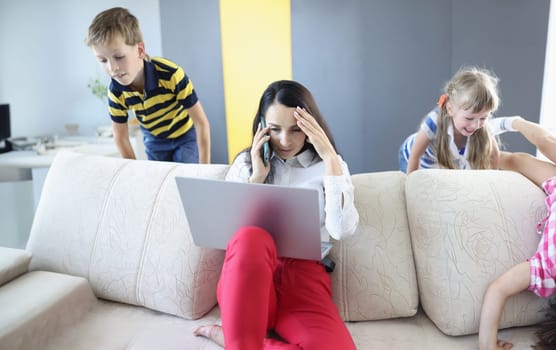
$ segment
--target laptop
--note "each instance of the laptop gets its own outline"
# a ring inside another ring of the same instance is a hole
[[[175,179],[193,240],[196,246],[220,249],[226,249],[227,243],[240,228],[246,226],[258,226],[270,233],[275,240],[278,257],[286,257],[313,260],[320,260],[326,256],[332,247],[332,243],[320,241],[320,213],[317,189],[298,188],[275,185],[243,183],[212,179],[177,176]]]

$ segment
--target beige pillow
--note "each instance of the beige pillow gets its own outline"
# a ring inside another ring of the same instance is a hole
[[[449,335],[464,335],[478,332],[480,314],[483,296],[489,284],[508,269],[532,256],[536,249],[540,237],[536,232],[536,223],[545,216],[544,194],[542,190],[520,174],[506,171],[436,170],[431,169],[417,171],[409,175],[406,184],[407,208],[421,302],[426,313],[441,331]],[[530,292],[526,291],[507,301],[500,324],[501,328],[516,326],[532,325],[542,319],[543,313],[539,312],[547,302]]]
[[[27,272],[29,264],[31,258],[31,254],[24,250],[5,247],[0,247],[0,286],[8,282],[22,274]]]
[[[86,277],[97,297],[141,306],[191,319],[199,318],[216,305],[216,287],[224,255],[223,251],[198,248],[193,244],[174,178],[179,175],[213,178],[224,178],[228,165],[205,165],[118,159],[63,152],[56,157],[48,174],[34,220],[27,248],[33,253],[30,269],[45,270]]]
[[[355,236],[335,243],[331,256],[337,263],[335,271],[331,275],[334,299],[344,320],[351,321],[377,320],[390,318],[412,316],[417,312],[418,298],[416,278],[407,221],[404,192],[405,174],[398,172],[379,172],[353,175],[352,179],[355,189],[355,204],[359,212],[360,222]]]

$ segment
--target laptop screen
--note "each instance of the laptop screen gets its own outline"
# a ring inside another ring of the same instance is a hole
[[[321,260],[320,215],[318,193],[317,189],[300,188],[262,184],[252,184],[210,179],[177,176],[176,182],[194,243],[198,246],[221,249],[225,249],[228,242],[238,229],[245,226],[260,226],[272,235],[276,244],[278,256],[315,260]]]

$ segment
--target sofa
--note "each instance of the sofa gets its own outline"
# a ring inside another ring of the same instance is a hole
[[[220,322],[215,290],[224,256],[224,251],[197,247],[193,244],[174,178],[179,175],[223,179],[229,165],[181,164],[105,157],[60,151],[54,160],[48,173],[34,219],[26,249],[0,248],[0,349],[220,349],[217,345],[191,333],[196,326]],[[519,174],[505,171],[420,170],[408,175],[395,171],[353,174],[356,206],[361,217],[356,236],[335,243],[331,256],[337,265],[331,275],[334,300],[353,337],[358,349],[476,349],[481,300],[489,283],[508,268],[532,255],[539,239],[534,226],[546,214],[543,191]],[[500,336],[514,343],[514,349],[528,349],[535,341],[535,325],[545,317],[546,301],[527,291],[508,300],[501,322]],[[207,209],[206,220],[218,220],[218,214]]]

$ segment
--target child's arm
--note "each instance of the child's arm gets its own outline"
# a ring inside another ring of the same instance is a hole
[[[500,152],[500,158],[499,165],[501,169],[515,171],[520,173],[536,184],[537,186],[542,187],[543,182],[552,177],[556,176],[556,165],[549,161],[542,160],[528,153],[518,152],[514,153],[508,152]]]
[[[537,147],[544,156],[554,163],[556,163],[556,135],[548,129],[537,123],[531,122],[520,117],[512,118],[511,129],[518,131],[532,144]]]
[[[415,170],[419,169],[420,160],[430,142],[430,141],[425,132],[420,129],[417,133],[413,144],[411,149],[407,167],[407,174],[408,174]]]
[[[509,297],[527,289],[530,283],[530,269],[529,262],[523,262],[511,268],[495,280],[488,288],[485,294],[483,301],[480,319],[479,338],[479,350],[511,349],[513,344],[497,339],[499,323],[506,301]]]
[[[211,152],[210,125],[208,119],[200,102],[200,100],[187,110],[192,119],[195,126],[199,153],[199,163],[210,164]]]
[[[114,138],[116,145],[122,157],[128,159],[136,159],[131,143],[129,139],[129,134],[128,127],[127,123],[119,123],[113,122],[112,125],[113,126]]]

